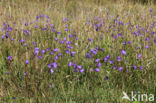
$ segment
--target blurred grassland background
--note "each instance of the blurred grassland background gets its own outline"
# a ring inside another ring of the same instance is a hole
[[[21,63],[26,61],[23,59],[31,57],[31,54],[24,51],[23,47],[16,43],[16,48],[12,48],[12,43],[8,41],[6,44],[0,46],[0,58],[7,58],[4,55],[6,51],[22,52],[23,54],[20,58],[16,55],[12,53],[12,56],[14,56],[14,62],[21,65],[12,65],[14,68],[13,73],[8,76],[4,75],[4,74],[0,76],[0,103],[15,103],[13,102],[22,103],[85,103],[129,103],[129,101],[122,101],[121,96],[123,90],[129,92],[134,90],[142,92],[155,93],[156,80],[155,73],[156,62],[154,56],[156,55],[155,50],[155,46],[153,45],[151,51],[153,51],[153,54],[151,54],[145,50],[139,50],[143,52],[147,60],[151,60],[152,66],[151,65],[147,71],[140,72],[136,72],[127,74],[124,72],[121,73],[110,71],[92,75],[76,75],[78,74],[67,75],[66,72],[57,73],[52,77],[37,68],[45,68],[44,64],[40,67],[34,65],[33,67],[25,68],[25,64]],[[45,14],[49,16],[51,21],[55,26],[60,31],[64,29],[64,25],[62,21],[64,18],[68,18],[69,28],[74,30],[79,33],[78,38],[80,38],[80,49],[82,50],[82,54],[86,53],[89,48],[85,48],[88,46],[95,46],[86,43],[86,37],[90,37],[94,38],[98,33],[87,28],[85,23],[87,18],[95,18],[101,17],[105,18],[105,25],[109,26],[110,20],[111,17],[107,15],[112,15],[116,20],[119,16],[122,21],[127,23],[129,21],[136,25],[141,25],[145,28],[156,21],[155,17],[156,13],[156,0],[0,0],[0,23],[1,25],[5,22],[14,28],[12,33],[17,40],[21,40],[19,34],[23,34],[21,30],[25,29],[31,30],[34,37],[27,41],[29,43],[36,40],[34,39],[39,37],[38,41],[41,47],[43,46],[48,47],[52,41],[47,42],[43,33],[47,34],[47,35],[52,33],[50,31],[44,32],[38,29],[36,31],[32,29],[32,25],[25,27],[24,23],[34,21],[38,15]],[[26,69],[29,73],[31,69],[34,74],[24,80],[23,75],[17,72],[19,71],[24,72],[22,71]],[[104,46],[106,50],[111,51],[107,47],[111,41],[110,38],[106,38],[106,42],[94,43],[97,45]],[[129,35],[125,35],[125,39],[130,40],[136,40],[133,36],[128,37],[131,32],[124,26],[123,31]],[[0,59],[0,70],[2,67],[5,71],[5,67],[4,59]],[[54,88],[48,88],[50,82],[54,83]],[[77,61],[81,62],[81,53],[76,59]],[[109,76],[109,80],[107,82],[103,77],[107,75]],[[45,22],[40,22],[39,26],[42,27],[45,25]],[[149,15],[149,9],[152,8],[152,15]],[[64,48],[59,45],[53,44],[57,47]],[[116,51],[110,52],[115,55]],[[12,99],[13,97],[17,97],[17,100]],[[104,31],[105,34],[111,34],[105,31]],[[78,78],[81,78],[81,81],[77,81]],[[81,44],[81,40],[85,42],[84,45],[82,42]],[[115,45],[120,43],[118,40]],[[130,54],[131,56],[135,58],[135,56]],[[13,25],[14,22],[17,25]],[[133,42],[132,45],[136,45]],[[33,61],[32,64],[36,64]],[[12,67],[6,67],[9,69]],[[147,103],[145,101],[141,103]],[[120,44],[118,47],[121,48]],[[146,66],[146,61],[144,65]],[[110,67],[105,67],[108,69]],[[16,67],[17,71],[15,69]]]

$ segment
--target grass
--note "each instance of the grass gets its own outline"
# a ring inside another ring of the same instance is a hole
[[[123,95],[122,92],[125,91],[130,97],[131,91],[133,91],[148,94],[155,94],[156,88],[156,78],[155,74],[156,70],[156,35],[156,6],[150,3],[146,5],[140,4],[138,3],[134,4],[121,0],[116,2],[99,1],[87,1],[62,0],[64,1],[57,0],[47,1],[43,0],[31,1],[28,0],[24,1],[13,0],[15,1],[0,1],[0,26],[1,30],[0,33],[1,37],[0,42],[0,102],[5,103],[15,103],[13,102],[22,103],[67,103],[130,103],[145,103],[150,102],[145,100],[141,101],[134,101],[122,100]],[[121,54],[123,49],[127,54]],[[119,71],[119,67],[123,67],[123,69]],[[8,59],[9,55],[13,58]],[[30,62],[26,64],[26,60]],[[137,56],[141,54],[140,58]],[[98,63],[95,61],[99,59]],[[57,47],[58,51],[55,51]],[[136,70],[134,67],[135,64]]]

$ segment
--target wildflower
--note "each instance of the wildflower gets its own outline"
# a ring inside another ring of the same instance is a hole
[[[12,60],[12,56],[8,56],[7,58],[8,60]]]
[[[138,57],[139,60],[142,56],[141,54],[138,54],[137,58]]]
[[[105,76],[105,80],[108,80],[108,76]]]
[[[58,56],[62,56],[62,53],[58,53]]]
[[[76,68],[77,64],[76,66],[76,63],[73,63],[73,68]]]
[[[144,69],[142,68],[144,67],[140,66],[140,70]]]
[[[93,69],[91,67],[90,72],[93,72]]]
[[[48,68],[51,68],[52,67],[52,63],[50,63],[49,65],[48,63]]]
[[[72,66],[72,62],[69,62],[68,65],[70,68]]]
[[[66,50],[66,54],[69,54],[71,52],[68,50]]]
[[[45,50],[42,50],[42,54],[46,53],[45,52]]]
[[[100,72],[100,69],[98,68],[95,69],[96,72]]]
[[[1,37],[2,41],[3,40],[5,36],[3,34]]]
[[[116,69],[118,67],[114,66],[113,65],[113,69]]]
[[[147,45],[144,47],[147,49],[150,47]]]
[[[112,60],[110,60],[109,63],[112,64],[115,62]]]
[[[50,82],[49,87],[52,87],[52,84]]]
[[[74,51],[73,52],[72,50],[71,55],[73,58],[76,52]]]
[[[80,69],[83,67],[80,65],[78,65],[77,68]]]
[[[97,65],[97,67],[101,67],[102,64],[99,62]]]
[[[55,62],[53,63],[52,64],[54,69],[58,68],[57,67],[57,63]]]
[[[91,38],[89,38],[89,41],[92,42],[94,40]]]
[[[150,7],[149,12],[152,12],[152,8],[151,9]]]
[[[53,74],[54,72],[54,70],[52,69],[50,69],[50,73]]]
[[[126,45],[127,44],[125,40],[123,43],[123,45]]]
[[[87,53],[86,58],[90,58],[91,56],[91,54],[89,53]]]
[[[54,54],[51,50],[50,53],[51,55],[55,55]]]
[[[134,70],[135,69],[138,68],[134,65],[132,66]]]
[[[101,47],[101,51],[104,51],[103,47],[102,49]]]
[[[24,76],[28,75],[26,74],[28,73],[24,72]]]
[[[23,39],[20,40],[21,44],[22,43],[26,41]]]
[[[29,60],[25,60],[25,64],[28,64],[29,62]]]
[[[119,71],[123,70],[123,67],[119,67],[118,69]]]
[[[38,44],[35,42],[33,42],[33,45],[36,46]]]
[[[120,52],[124,55],[126,55],[126,51],[123,50]]]
[[[71,34],[67,36],[70,38],[74,36]]]
[[[55,56],[55,60],[58,60],[58,56]]]
[[[100,60],[101,59],[96,59],[96,62],[99,62]]]
[[[53,49],[54,52],[57,52],[58,50],[58,48]]]
[[[40,55],[39,54],[39,58],[42,59],[42,56]]]
[[[85,70],[86,69],[80,69],[80,73],[83,73]]]
[[[117,61],[121,61],[121,57],[119,55],[117,58]]]
[[[104,59],[104,62],[107,62],[108,58],[106,56]]]
[[[40,48],[36,47],[34,53],[37,54],[39,53],[39,49]]]
[[[58,41],[58,38],[55,38],[55,41]]]

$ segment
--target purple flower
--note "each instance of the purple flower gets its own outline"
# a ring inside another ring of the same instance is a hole
[[[12,56],[8,56],[7,58],[8,60],[12,60]]]
[[[43,55],[46,51],[44,50],[42,50]]]
[[[54,52],[57,52],[58,50],[58,48],[53,49]]]
[[[38,54],[39,53],[39,49],[40,48],[36,47],[34,53],[34,54]]]
[[[124,40],[123,45],[126,45],[128,43],[125,41]]]
[[[60,40],[60,44],[63,44],[64,43],[63,39],[61,42]]]
[[[72,50],[71,55],[73,58],[76,52],[74,51],[73,52]]]
[[[107,62],[108,58],[106,56],[104,59],[104,62]]]
[[[147,45],[144,47],[147,49],[150,47]]]
[[[67,48],[72,49],[72,46],[68,45],[67,44]]]
[[[68,65],[70,68],[72,66],[72,62],[69,62]]]
[[[134,70],[135,69],[138,68],[134,65],[132,66]]]
[[[58,41],[58,38],[55,38],[55,41]]]
[[[152,8],[151,9],[150,7],[149,12],[152,12]]]
[[[51,55],[55,55],[54,54],[51,50],[50,53]]]
[[[91,67],[90,72],[93,72],[93,69]]]
[[[123,70],[123,67],[119,67],[118,69],[119,71]]]
[[[69,54],[71,52],[68,50],[66,50],[66,54]]]
[[[138,57],[139,60],[142,56],[141,54],[138,54],[137,58]]]
[[[121,37],[124,35],[120,33],[119,32],[118,36]]]
[[[3,35],[2,34],[1,39],[4,39],[6,37]]]
[[[70,38],[74,36],[71,34],[67,36]]]
[[[105,76],[105,80],[108,80],[108,76]]]
[[[55,60],[58,60],[58,56],[55,56]]]
[[[75,37],[76,40],[78,40],[78,37]]]
[[[78,65],[77,68],[80,69],[83,67],[80,65]]]
[[[42,59],[42,57],[43,56],[39,55],[39,59]]]
[[[112,60],[110,60],[109,63],[112,64],[115,62]]]
[[[96,59],[96,62],[99,62],[100,60],[101,59]]]
[[[55,62],[53,63],[52,64],[54,69],[58,68],[57,67],[57,63]]]
[[[89,38],[89,41],[92,42],[94,40],[91,38]]]
[[[102,49],[101,47],[101,51],[104,51],[103,47]]]
[[[91,57],[91,53],[87,53],[86,58],[90,58]]]
[[[140,66],[140,70],[144,69],[142,68],[144,67]]]
[[[35,42],[33,42],[33,45],[36,46],[38,44]]]
[[[76,68],[77,64],[76,66],[76,63],[73,63],[73,68]]]
[[[149,40],[149,37],[148,37],[144,40],[147,41]]]
[[[54,72],[54,70],[52,69],[50,69],[50,73],[53,74]]]
[[[120,52],[124,55],[126,55],[126,51],[123,50]]]
[[[25,64],[28,64],[29,62],[29,60],[25,60]]]
[[[100,69],[98,68],[95,69],[96,72],[100,72]]]
[[[86,69],[80,69],[80,73],[83,73],[85,70]]]
[[[47,48],[46,51],[49,51],[50,49],[51,48]]]
[[[28,73],[24,72],[24,76],[27,76],[27,74]]]
[[[116,69],[118,67],[114,66],[113,65],[113,69]]]
[[[62,53],[58,53],[58,56],[62,56]]]
[[[51,83],[49,85],[50,88],[53,87]]]
[[[101,67],[102,64],[99,62],[97,65],[97,67]]]
[[[26,41],[23,39],[20,40],[21,44],[22,43]]]
[[[51,68],[52,67],[52,63],[50,63],[49,65],[48,63],[48,68]]]
[[[117,61],[121,61],[121,57],[119,55],[117,58]]]

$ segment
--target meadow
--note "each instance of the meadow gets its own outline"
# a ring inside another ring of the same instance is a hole
[[[0,103],[155,103],[156,101],[156,6],[152,0],[149,2],[144,3],[134,2],[128,2],[124,0],[49,0],[0,0]],[[137,94],[136,100],[130,100],[122,99],[123,95],[123,91],[129,95],[133,92]],[[153,101],[145,98],[143,100],[139,100],[138,94],[154,94],[155,97]]]

